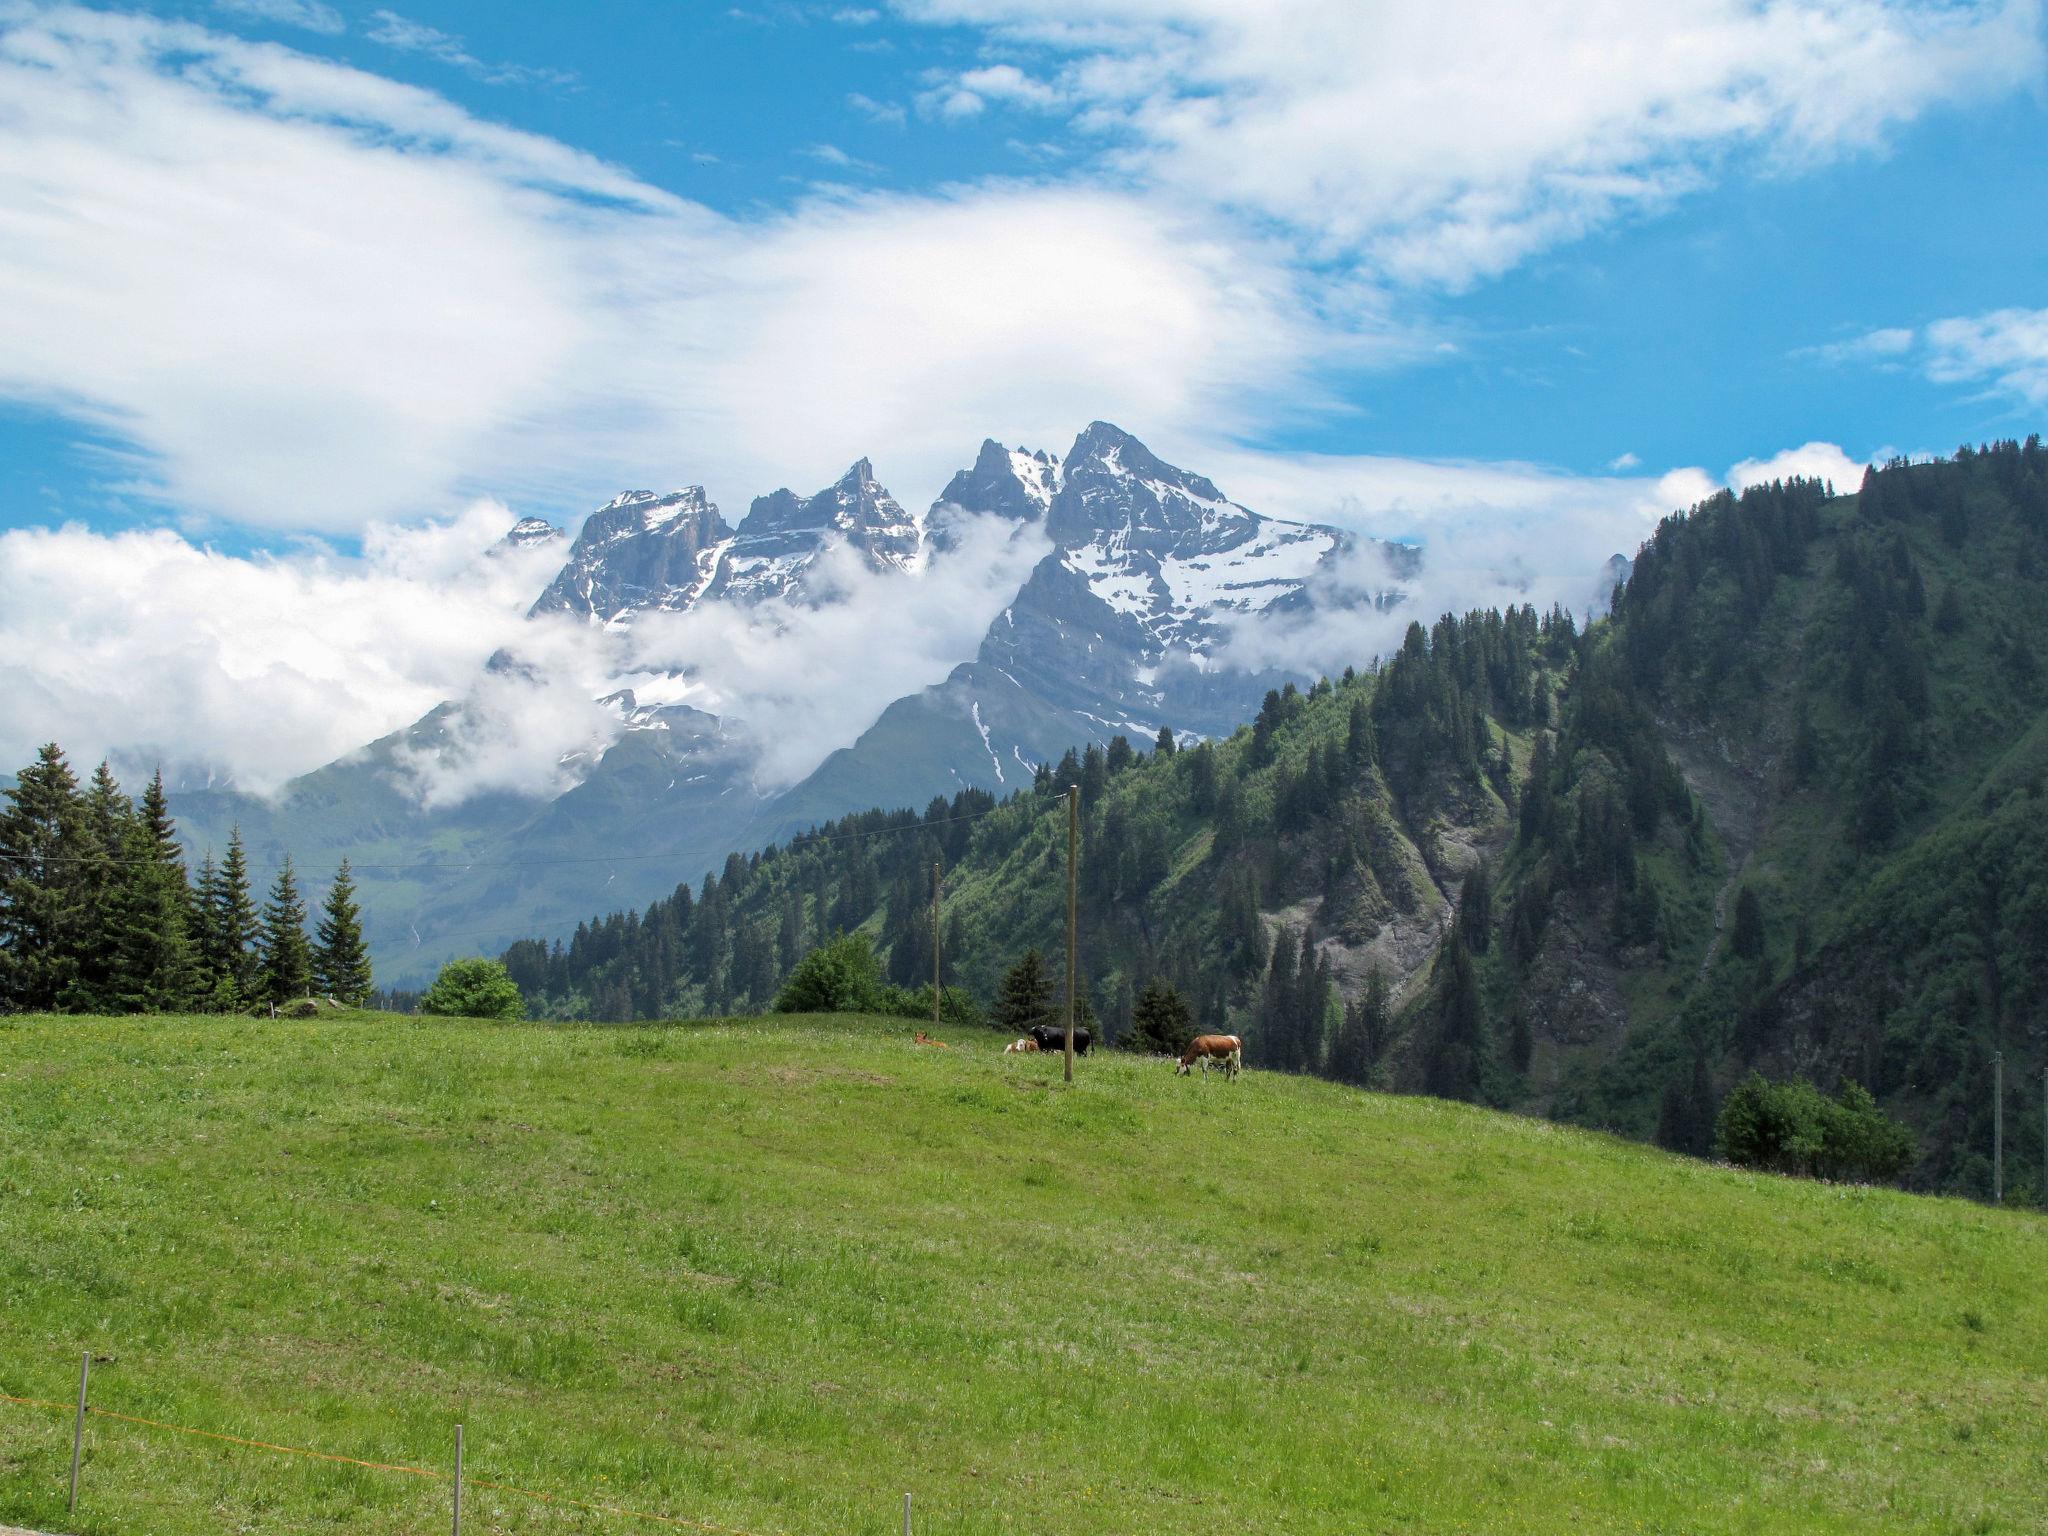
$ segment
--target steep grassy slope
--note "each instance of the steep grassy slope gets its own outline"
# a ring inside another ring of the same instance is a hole
[[[1067,1091],[1051,1062],[1001,1058],[984,1039],[934,1051],[866,1021],[790,1020],[676,1028],[510,1028],[372,1017],[308,1027],[215,1020],[0,1019],[0,1393],[63,1400],[83,1346],[99,1351],[94,1400],[123,1412],[385,1461],[445,1463],[454,1421],[467,1424],[470,1475],[763,1532],[888,1531],[909,1488],[933,1531],[2016,1531],[2039,1530],[2048,1451],[2048,1319],[2041,1220],[1925,1198],[1751,1177],[1542,1122],[1269,1074],[1178,1081],[1159,1060],[1092,1057]],[[81,1530],[99,1533],[392,1532],[439,1528],[446,1488],[399,1476],[282,1458],[102,1419],[90,1422]],[[0,1404],[0,1519],[61,1530],[68,1417]],[[478,1529],[529,1532],[636,1528],[473,1488],[467,1514]]]
[[[803,949],[839,927],[871,932],[899,982],[930,975],[929,869],[945,863],[951,975],[986,998],[1026,946],[1062,949],[1063,785],[1084,785],[1081,970],[1104,1022],[1121,1028],[1137,987],[1163,976],[1193,1000],[1200,1025],[1241,1031],[1257,1058],[1409,1089],[1422,1087],[1706,1152],[1718,1102],[1749,1069],[1862,1082],[1920,1134],[1917,1187],[1990,1195],[1994,1052],[2006,1056],[2007,1190],[2040,1199],[2042,1074],[2048,1051],[2048,677],[2032,635],[2048,594],[2048,452],[2033,440],[1881,471],[1851,497],[1802,481],[1720,496],[1666,522],[1640,553],[1616,616],[1581,633],[1563,615],[1475,614],[1415,629],[1385,665],[1269,701],[1255,725],[1192,752],[1083,756],[999,808],[976,794],[905,812],[848,818],[635,914],[593,922],[560,956],[528,943],[508,956],[538,1007],[624,1019],[762,1005]],[[1450,1009],[1438,967],[1468,873],[1485,863],[1491,899],[1462,921],[1477,1007]],[[1340,1050],[1345,1010],[1367,1011],[1374,967],[1391,986],[1392,1016],[1367,1020],[1368,1049]],[[1273,973],[1275,940],[1306,935],[1315,972],[1306,988]]]

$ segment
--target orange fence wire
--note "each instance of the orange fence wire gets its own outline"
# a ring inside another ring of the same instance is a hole
[[[373,1461],[169,1423],[87,1404],[87,1415],[240,1446],[440,1481],[450,1481],[450,1473],[439,1469]],[[725,1536],[762,1536],[739,1528],[537,1491],[464,1475],[463,1486],[522,1497],[546,1504],[573,1508]],[[74,1404],[0,1393],[0,1402],[73,1413]]]

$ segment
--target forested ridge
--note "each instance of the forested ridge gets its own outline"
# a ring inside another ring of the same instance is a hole
[[[1192,1004],[1195,1027],[1240,1031],[1254,1063],[1490,1102],[1707,1151],[1718,1106],[1748,1070],[1862,1084],[1919,1132],[1917,1184],[1979,1193],[1989,1186],[1992,1052],[2006,1053],[2008,1184],[2040,1166],[2038,1102],[2048,984],[2048,854],[2038,804],[2048,756],[2032,627],[2048,572],[2048,453],[2032,438],[1873,470],[1853,495],[1798,479],[1724,494],[1665,520],[1641,549],[1612,616],[1582,630],[1566,612],[1478,612],[1414,626],[1384,663],[1269,696],[1257,719],[1223,741],[1090,744],[1003,801],[973,790],[915,811],[868,811],[725,866],[646,909],[585,922],[567,943],[520,942],[504,957],[536,1011],[617,1020],[765,1007],[799,957],[838,931],[869,934],[897,984],[930,980],[932,867],[942,867],[944,979],[987,1002],[1026,949],[1064,950],[1065,786],[1081,786],[1080,965],[1088,1000],[1114,1036],[1149,982],[1166,982]]]

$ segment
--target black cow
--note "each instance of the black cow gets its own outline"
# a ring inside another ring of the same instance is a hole
[[[1042,1024],[1031,1027],[1027,1033],[1036,1040],[1042,1052],[1065,1052],[1065,1025],[1052,1025]],[[1090,1043],[1090,1032],[1084,1027],[1076,1026],[1074,1033],[1074,1048],[1077,1055],[1087,1055]]]

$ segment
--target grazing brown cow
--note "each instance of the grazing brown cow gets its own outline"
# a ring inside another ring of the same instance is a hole
[[[1230,1079],[1234,1079],[1242,1068],[1242,1039],[1235,1035],[1202,1035],[1195,1038],[1181,1057],[1175,1075],[1189,1074],[1198,1060],[1206,1076],[1212,1059],[1222,1062]]]
[[[1039,1043],[1034,1039],[1027,1036],[1019,1039],[1011,1043],[1004,1048],[1004,1054],[1023,1053],[1037,1053],[1040,1049]]]

